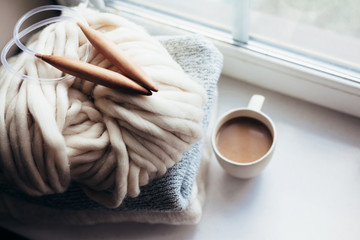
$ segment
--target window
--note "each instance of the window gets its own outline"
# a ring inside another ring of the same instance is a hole
[[[214,40],[224,54],[225,58],[224,74],[312,102],[329,107],[355,115],[360,117],[360,108],[353,103],[360,102],[360,34],[360,4],[355,0],[250,0],[205,0],[185,0],[181,1],[161,0],[106,0],[106,5],[114,9],[119,9],[124,13],[144,18],[189,31],[203,34]]]
[[[308,58],[319,60],[319,65],[329,64],[328,68],[354,77],[349,79],[359,82],[360,80],[357,76],[360,71],[360,22],[359,18],[360,14],[360,3],[356,0],[254,0],[251,15],[251,36],[258,41],[267,43]]]

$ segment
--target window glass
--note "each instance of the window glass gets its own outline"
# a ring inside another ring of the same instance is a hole
[[[124,3],[129,3],[144,7],[148,9],[156,10],[163,13],[204,25],[213,27],[214,28],[226,32],[231,32],[232,16],[232,6],[231,4],[232,0],[183,0],[179,1],[169,0],[118,0]]]
[[[269,43],[308,56],[322,60],[355,72],[360,72],[360,5],[358,0],[252,0],[251,5],[250,35],[255,39]]]
[[[249,34],[250,38],[249,46],[259,43],[263,46],[268,46],[272,49],[279,49],[281,53],[288,54],[288,59],[297,56],[300,61],[308,61],[307,66],[316,65],[322,66],[349,76],[349,79],[359,79],[360,69],[360,6],[359,0],[250,0]],[[208,27],[230,35],[233,31],[234,21],[243,11],[234,9],[235,2],[244,0],[184,0],[180,1],[166,0],[113,0],[113,2],[121,2],[168,15]]]

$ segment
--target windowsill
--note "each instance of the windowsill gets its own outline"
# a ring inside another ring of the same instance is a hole
[[[308,103],[249,84],[222,76],[219,82],[218,110],[216,117],[233,108],[246,106],[252,94],[263,94],[266,98],[262,110],[274,120],[279,137],[273,157],[270,163],[260,176],[249,180],[238,180],[227,175],[213,157],[211,162],[207,187],[207,194],[201,222],[195,226],[183,226],[153,225],[132,223],[112,224],[103,224],[91,226],[76,226],[25,224],[8,220],[0,222],[1,226],[6,227],[33,239],[48,239],[54,236],[58,239],[84,239],[100,237],[104,239],[196,239],[327,239],[357,239],[360,234],[360,230],[357,224],[360,220],[359,158],[360,154],[360,119]]]
[[[224,54],[224,65],[223,74],[232,78],[243,81],[274,91],[312,103],[355,116],[360,117],[360,109],[356,103],[360,102],[360,84],[343,79],[332,75],[295,64],[276,59],[272,57],[255,53],[243,48],[237,48],[228,44],[221,44],[216,44]]]
[[[237,180],[226,175],[215,160],[211,167],[208,188],[207,204],[204,210],[203,221],[195,234],[200,234],[207,229],[215,229],[207,234],[215,239],[355,239],[359,236],[360,231],[354,222],[360,220],[360,208],[358,202],[360,198],[360,192],[358,185],[360,178],[359,172],[360,140],[360,119],[308,103],[277,93],[226,77],[222,77],[219,83],[218,117],[225,112],[236,107],[246,106],[252,94],[263,94],[266,98],[262,110],[274,120],[277,128],[279,139],[273,158],[269,165],[259,177],[251,180]],[[206,239],[203,235],[199,237],[195,235],[194,239]]]

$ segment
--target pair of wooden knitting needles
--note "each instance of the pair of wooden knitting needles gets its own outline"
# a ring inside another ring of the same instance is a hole
[[[95,30],[80,23],[77,23],[80,28],[95,49],[99,52],[115,66],[119,69],[122,74],[72,58],[35,53],[35,56],[39,58],[60,70],[71,75],[111,88],[124,92],[146,95],[151,95],[153,90],[157,93],[158,89],[156,85],[137,63],[128,56],[113,42],[100,32]]]

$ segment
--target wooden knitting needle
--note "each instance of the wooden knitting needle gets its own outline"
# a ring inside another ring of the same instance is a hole
[[[130,93],[136,93],[144,95],[151,95],[152,93],[147,89],[119,73],[84,62],[72,58],[64,57],[49,55],[44,55],[38,53],[34,55],[39,58],[60,70],[64,72],[83,79],[88,80],[94,83],[125,92]]]
[[[125,75],[131,79],[137,82],[144,87],[150,90],[157,92],[158,88],[151,78],[144,72],[140,65],[139,65],[122,51],[114,42],[109,39],[102,33],[84,25],[80,23],[77,23],[87,38],[95,48],[101,53],[115,66]]]

